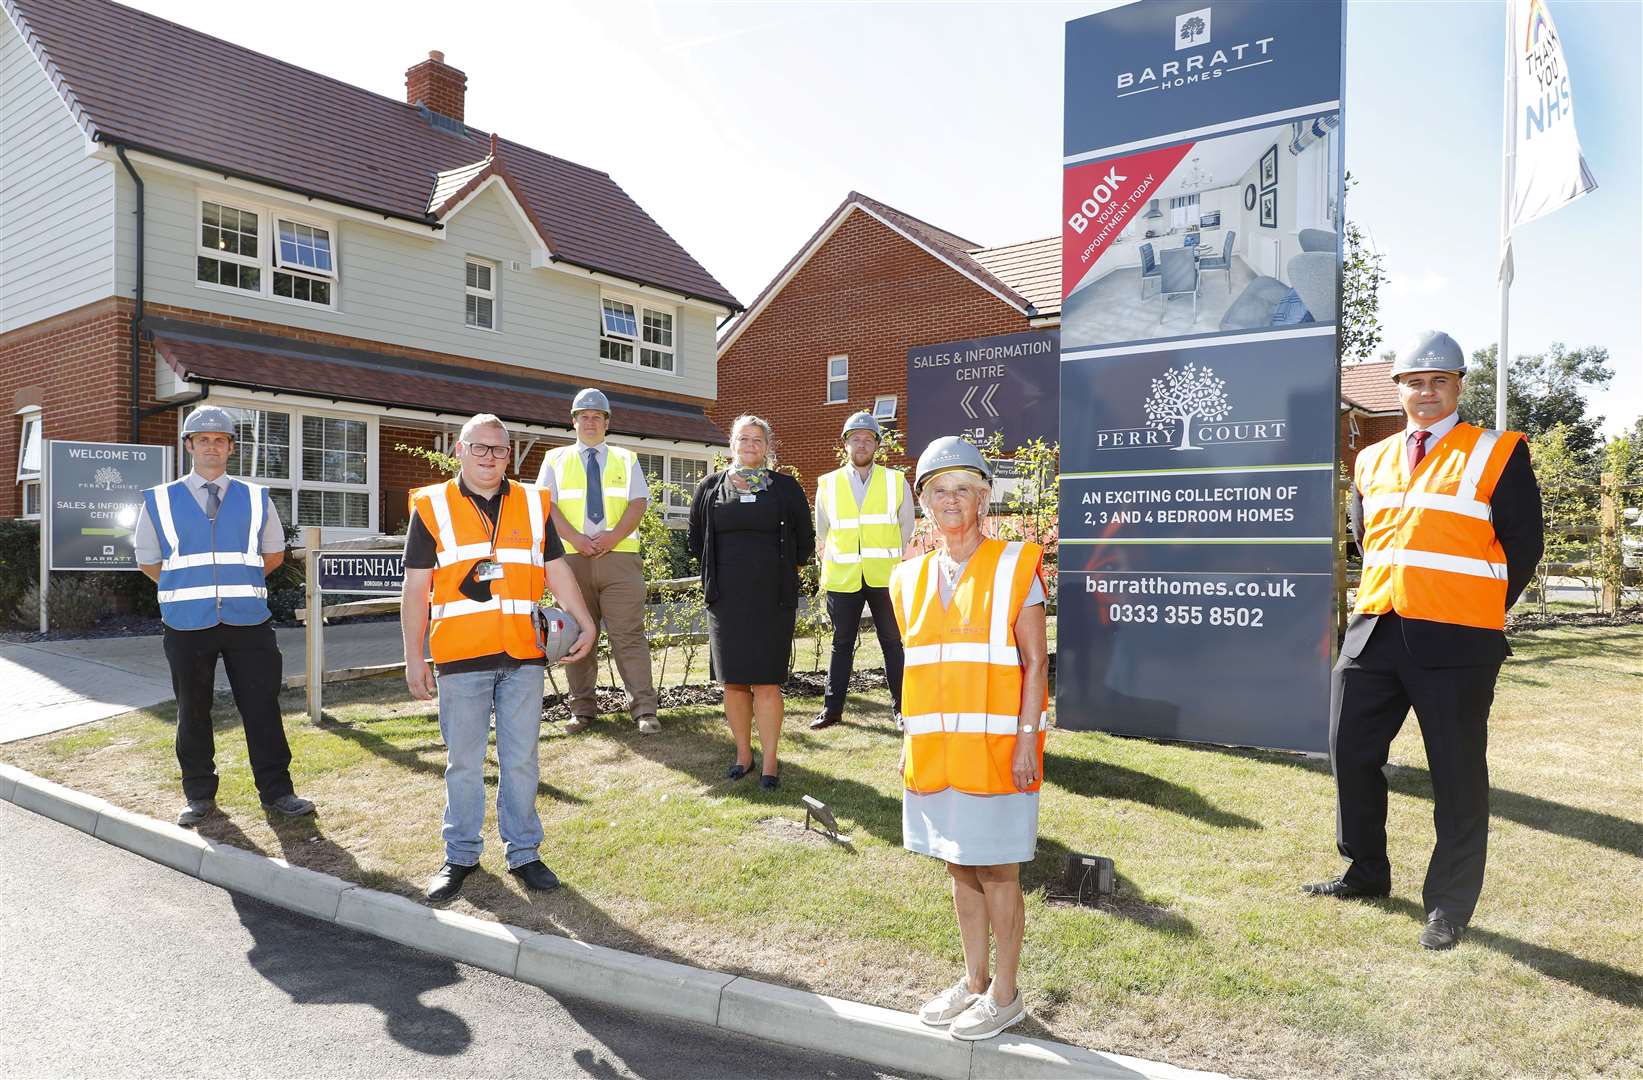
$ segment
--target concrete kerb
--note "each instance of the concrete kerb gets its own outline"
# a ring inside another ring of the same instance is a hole
[[[1221,1076],[1049,1041],[1006,1035],[971,1044],[924,1026],[910,1014],[647,957],[446,911],[209,840],[190,831],[131,812],[8,765],[0,764],[0,798],[207,881],[306,914],[502,974],[559,994],[719,1027],[769,1041],[845,1056],[881,1067],[960,1080],[990,1077],[1098,1078],[1104,1080],[1225,1080]]]

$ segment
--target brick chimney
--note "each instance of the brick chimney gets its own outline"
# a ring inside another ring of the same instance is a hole
[[[422,104],[433,111],[460,122],[464,120],[466,76],[464,72],[446,64],[442,51],[429,51],[428,59],[408,69],[406,73],[406,100],[411,105]]]

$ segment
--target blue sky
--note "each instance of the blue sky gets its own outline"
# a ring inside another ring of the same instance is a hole
[[[402,0],[387,19],[378,5],[295,0],[225,5],[216,0],[137,0],[135,6],[388,95],[403,96],[403,71],[435,48],[469,75],[468,119],[476,125],[608,172],[743,301],[748,303],[852,188],[986,245],[1056,234],[1060,194],[1063,24],[1105,3],[650,3],[586,0],[485,5],[453,20],[450,4]],[[1360,181],[1347,208],[1385,254],[1392,278],[1381,305],[1393,344],[1430,325],[1448,329],[1470,350],[1495,341],[1504,11],[1500,2],[1353,2],[1348,7],[1346,165]],[[1547,0],[1567,52],[1582,146],[1600,189],[1517,234],[1512,351],[1537,351],[1552,341],[1609,347],[1618,378],[1592,402],[1615,431],[1643,412],[1643,185],[1640,61],[1643,5],[1627,0]]]

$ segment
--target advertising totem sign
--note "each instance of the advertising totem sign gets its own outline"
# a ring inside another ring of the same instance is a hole
[[[1344,3],[1261,0],[1204,6],[1200,0],[1142,0],[1067,24],[1063,224],[1063,289],[1057,725],[1171,739],[1313,751],[1327,749],[1328,678],[1334,645],[1333,545],[1339,379],[1336,333],[1341,274]]]

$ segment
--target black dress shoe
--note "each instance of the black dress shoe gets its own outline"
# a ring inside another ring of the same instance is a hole
[[[809,726],[810,730],[820,730],[834,725],[842,721],[842,713],[833,713],[823,710],[813,719]]]
[[[430,880],[425,890],[425,898],[432,902],[442,902],[457,896],[467,876],[475,870],[477,866],[467,866],[446,862]]]
[[[1390,886],[1370,887],[1351,882],[1343,877],[1329,881],[1302,885],[1301,890],[1309,895],[1326,896],[1341,899],[1372,898],[1384,898],[1390,895]]]
[[[754,767],[753,762],[750,757],[750,763],[744,766],[734,761],[727,772],[727,778],[733,781],[738,780],[752,772]]]
[[[1419,943],[1425,948],[1431,950],[1446,950],[1456,946],[1464,933],[1466,926],[1456,924],[1444,916],[1435,915],[1430,918],[1419,937]]]
[[[779,775],[769,774],[761,774],[760,783],[761,788],[767,790],[775,790],[779,785]]]
[[[543,892],[551,891],[559,886],[560,882],[556,875],[540,860],[535,860],[510,869],[510,873],[516,877],[530,889]]]

